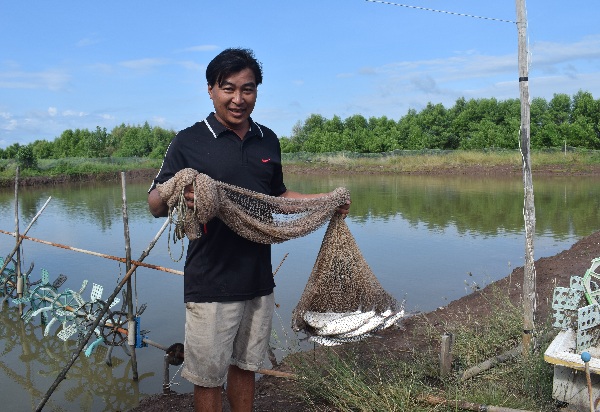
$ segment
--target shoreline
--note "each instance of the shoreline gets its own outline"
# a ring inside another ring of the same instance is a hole
[[[523,174],[521,166],[505,164],[495,165],[476,164],[472,165],[450,165],[442,167],[432,168],[425,167],[414,169],[403,169],[399,166],[363,165],[352,167],[347,165],[323,163],[317,164],[294,164],[283,164],[283,174],[326,175],[358,175],[362,174],[371,175],[375,174],[390,175],[395,174],[399,175],[466,176],[512,177]],[[101,173],[49,176],[30,176],[20,177],[19,186],[34,186],[56,185],[74,183],[120,181],[121,172],[106,172]],[[580,165],[550,164],[533,167],[532,172],[533,177],[538,176],[548,177],[557,176],[600,176],[600,165],[593,164],[584,167]],[[137,169],[125,171],[126,178],[130,181],[146,181],[150,183],[158,171],[157,169]],[[14,178],[1,178],[0,187],[14,187]]]

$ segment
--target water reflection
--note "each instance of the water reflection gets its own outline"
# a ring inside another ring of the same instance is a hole
[[[313,178],[290,176],[286,179],[289,189],[308,193],[327,192],[338,186],[347,186],[352,194],[352,205],[351,218],[360,223],[373,218],[384,222],[398,215],[413,225],[424,223],[431,229],[444,229],[454,225],[459,232],[474,231],[491,236],[501,231],[520,231],[523,225],[522,209],[523,203],[523,187],[519,177],[506,178],[423,176],[361,176]],[[598,215],[600,188],[592,178],[571,177],[567,178],[538,178],[534,183],[537,224],[538,233],[549,231],[556,236],[576,235],[583,236],[590,233],[590,222],[598,223],[600,219]],[[27,222],[31,220],[48,196],[52,196],[54,204],[73,220],[81,220],[96,226],[101,230],[109,230],[116,224],[121,224],[119,213],[122,205],[120,185],[113,183],[102,183],[90,185],[61,185],[49,189],[21,188],[19,197],[21,219]],[[131,215],[147,215],[146,194],[148,184],[135,184],[128,187],[128,208]],[[0,193],[0,209],[3,215],[14,213],[11,209],[14,193],[4,188]]]
[[[500,232],[521,232],[523,225],[523,184],[518,176],[507,177],[411,176],[359,176],[326,178],[315,186],[311,179],[288,178],[287,185],[292,189],[327,191],[336,186],[345,186],[350,189],[352,196],[351,218],[364,223],[370,218],[387,221],[398,214],[412,225],[424,223],[430,230],[442,230],[454,225],[460,233],[477,232],[483,235],[494,235]],[[599,227],[600,219],[599,215],[600,189],[593,178],[572,177],[562,178],[539,178],[534,181],[537,233],[551,232],[555,236],[564,238],[571,235],[586,236]]]
[[[24,410],[25,401],[34,409],[45,394],[46,390],[66,365],[77,345],[75,341],[71,340],[65,342],[53,336],[43,337],[44,324],[21,321],[18,307],[10,307],[4,302],[0,319],[0,334],[3,338],[0,342],[1,353],[0,370],[11,381],[3,380],[3,410]],[[138,382],[132,381],[130,359],[123,355],[112,356],[113,368],[108,367],[105,363],[106,347],[102,346],[89,357],[80,356],[68,373],[68,379],[61,383],[61,390],[51,397],[47,405],[49,410],[113,411],[118,410],[126,410],[137,405],[143,395],[139,389],[140,383],[154,375],[154,371],[140,374]]]
[[[406,299],[409,310],[428,311],[471,292],[466,282],[484,285],[507,275],[514,267],[523,265],[524,242],[522,208],[523,192],[521,178],[487,178],[431,176],[287,176],[289,189],[307,193],[328,192],[339,186],[346,186],[352,194],[352,209],[346,221],[365,259],[386,290],[399,299]],[[115,256],[124,256],[121,186],[117,182],[91,185],[76,184],[38,188],[21,188],[19,202],[21,229],[27,225],[50,196],[52,201],[28,234],[33,237]],[[19,320],[17,308],[5,304],[0,315],[0,384],[7,395],[3,401],[7,410],[33,410],[67,361],[73,348],[72,341],[65,344],[55,336],[44,336],[39,317],[26,324]],[[140,382],[131,382],[131,363],[123,353],[115,350],[112,370],[104,364],[104,353],[99,352],[88,358],[81,356],[48,404],[49,410],[95,411],[126,409],[136,404],[142,395],[160,392],[162,388],[162,352],[155,348],[145,348],[137,352]],[[567,248],[576,240],[600,229],[600,187],[593,178],[538,178],[534,177],[536,216],[535,258],[549,256]],[[274,345],[278,358],[301,347],[300,340],[289,328],[291,312],[298,301],[315,261],[325,228],[311,235],[273,246],[273,266],[277,267],[284,256],[288,256],[276,276],[276,311]],[[139,304],[148,303],[141,326],[151,331],[149,338],[164,346],[183,341],[184,314],[182,277],[139,267],[135,278]],[[85,279],[103,285],[107,296],[124,272],[123,264],[26,241],[23,245],[23,268],[36,262],[30,280],[37,281],[43,268],[49,271],[52,280],[62,273],[69,277],[61,289],[78,290]],[[135,260],[146,247],[165,220],[152,218],[147,209],[146,198],[147,182],[127,185],[127,194],[131,248]],[[0,229],[14,231],[14,190],[4,188],[0,193]],[[183,262],[173,262],[169,255],[165,233],[144,262],[183,271]],[[0,257],[14,248],[14,238],[0,233]],[[178,391],[190,391],[192,386],[182,381]]]

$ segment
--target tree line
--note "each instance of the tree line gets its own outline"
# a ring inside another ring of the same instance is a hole
[[[343,120],[337,115],[329,119],[315,113],[294,126],[291,135],[280,138],[283,153],[305,152],[318,153],[346,151],[361,153],[379,153],[397,150],[417,150],[432,149],[455,150],[476,150],[494,148],[517,149],[519,144],[520,114],[520,99],[498,100],[494,98],[470,99],[460,97],[451,108],[446,108],[441,104],[428,103],[420,112],[411,109],[397,121],[384,116],[366,118],[358,113]],[[162,158],[176,131],[150,126],[147,122],[142,125],[118,125],[108,132],[106,128],[66,130],[52,141],[37,140],[27,145],[14,144],[0,151],[0,159],[17,159],[23,166],[32,167],[38,159],[125,157],[139,157]],[[535,97],[531,102],[531,149],[538,149],[568,146],[595,150],[600,149],[600,99],[595,100],[590,92],[580,91],[572,96],[556,93],[550,101]]]
[[[432,149],[455,150],[477,150],[493,148],[517,149],[519,144],[520,116],[520,99],[498,100],[494,98],[475,99],[467,100],[461,97],[457,99],[453,107],[447,109],[441,104],[428,103],[420,112],[410,108],[407,114],[397,121],[384,117],[372,117],[368,119],[361,115],[350,116],[344,120],[337,116],[329,119],[315,113],[294,126],[291,136],[281,138],[282,152],[304,152],[317,153],[347,151],[359,153],[378,153],[396,150],[417,150]],[[589,92],[580,91],[571,97],[566,94],[555,94],[550,101],[535,97],[531,102],[530,112],[531,120],[530,132],[531,148],[538,149],[567,146],[590,149],[600,149],[600,99],[595,100]]]

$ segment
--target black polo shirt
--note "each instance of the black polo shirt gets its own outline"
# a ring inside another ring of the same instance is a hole
[[[271,130],[250,120],[250,129],[243,140],[220,123],[212,112],[206,119],[178,133],[169,146],[160,170],[153,183],[151,190],[158,183],[162,183],[174,176],[176,172],[184,168],[192,168],[217,180],[276,197],[287,191],[283,181],[279,140]],[[189,242],[184,271],[184,302],[237,301],[270,294],[274,287],[271,262],[271,246],[253,242],[239,236],[219,219],[215,218],[207,223],[206,230],[199,239]]]

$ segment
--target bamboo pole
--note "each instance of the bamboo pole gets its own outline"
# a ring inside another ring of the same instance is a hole
[[[38,406],[37,405],[36,411],[41,411],[52,394],[56,389],[62,380],[66,379],[66,374],[77,359],[93,333],[98,326],[103,316],[108,310],[109,307],[138,266],[133,263],[131,269],[127,271],[124,277],[119,283],[111,295],[107,299],[105,304],[92,325],[81,341],[79,346],[63,370],[59,373],[54,382],[48,390]],[[143,261],[147,256],[169,224],[169,219],[166,219],[162,226],[154,238],[142,253],[138,261]]]
[[[460,377],[460,380],[463,381],[469,379],[482,372],[490,369],[497,365],[497,364],[506,362],[518,356],[518,354],[522,352],[522,348],[518,346],[506,352],[491,358],[487,360],[464,371]]]
[[[130,277],[127,281],[126,297],[127,303],[127,308],[128,330],[132,332],[128,334],[128,339],[127,343],[129,346],[131,356],[132,368],[132,378],[134,381],[138,381],[138,375],[136,353],[136,328],[133,309],[133,295],[131,279]],[[126,192],[126,184],[125,173],[121,171],[121,178],[122,196],[123,204],[122,208],[124,229],[125,248],[126,256],[126,269],[128,272],[131,268],[131,254],[130,237],[128,221],[127,199]]]
[[[126,259],[124,258],[101,253],[78,248],[53,242],[47,241],[24,235],[18,235],[22,239],[29,240],[35,242],[65,249],[95,256],[126,263]],[[139,267],[143,267],[179,275],[183,275],[184,272],[173,269],[163,267],[156,265],[140,262],[135,260],[131,260],[131,263]],[[14,232],[5,231],[0,229],[0,233],[15,236]]]
[[[516,0],[518,39],[518,56],[521,115],[520,146],[523,164],[524,202],[523,212],[525,224],[525,258],[523,288],[523,299],[524,310],[522,347],[524,356],[528,356],[532,342],[535,327],[536,293],[536,277],[534,259],[534,239],[536,218],[535,212],[530,153],[530,109],[528,83],[527,21],[525,0]]]
[[[15,270],[17,283],[16,287],[17,297],[20,298],[23,296],[24,288],[24,284],[22,275],[21,270],[21,249],[20,244],[16,251],[16,265]],[[14,204],[15,208],[15,233],[19,234],[19,203],[18,199],[19,183],[19,168],[17,165],[15,175],[15,183],[14,192],[15,200]],[[19,311],[22,315],[22,305],[19,305]]]
[[[433,405],[440,406],[448,406],[454,409],[458,409],[482,412],[480,411],[493,412],[529,412],[525,410],[480,404],[461,400],[450,400],[437,396],[429,395],[419,397],[420,401]]]
[[[16,236],[16,244],[12,251],[8,254],[3,265],[0,269],[0,273],[3,272],[8,265],[17,250],[18,250],[25,235],[39,217],[46,207],[51,199],[51,197],[49,197],[40,210],[36,214],[23,233],[23,235]],[[11,234],[12,236],[17,235],[15,234]]]

